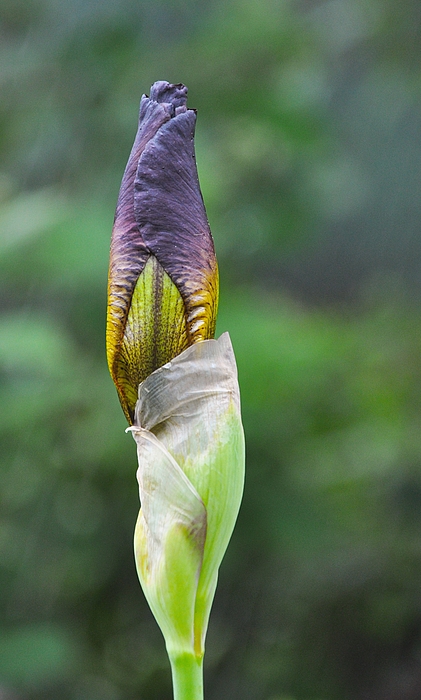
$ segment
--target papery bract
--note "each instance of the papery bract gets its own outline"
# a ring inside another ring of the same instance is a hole
[[[242,496],[244,477],[244,441],[240,412],[239,392],[235,360],[228,334],[223,334],[220,339],[197,343],[148,377],[139,387],[139,400],[136,407],[136,424],[131,430],[138,446],[138,477],[141,506],[135,537],[135,554],[140,581],[151,608],[164,635],[170,658],[187,652],[201,659],[204,651],[204,641],[219,568],[234,527]]]

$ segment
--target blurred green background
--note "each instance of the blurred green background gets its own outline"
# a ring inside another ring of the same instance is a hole
[[[218,700],[421,700],[421,61],[421,4],[415,0],[0,0],[0,389],[0,700],[171,700],[170,675],[162,638],[138,586],[132,554],[132,534],[138,510],[135,450],[106,367],[104,344],[108,247],[119,184],[136,129],[139,98],[157,78],[189,85],[189,105],[198,109],[197,156],[200,179],[220,263],[221,293],[219,332],[230,330],[238,361],[247,445],[247,483],[238,525],[224,561],[209,630],[206,660],[206,699]]]

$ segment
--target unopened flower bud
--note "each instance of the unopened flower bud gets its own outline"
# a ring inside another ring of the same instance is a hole
[[[187,108],[187,87],[160,81],[152,85],[150,97],[142,96],[137,135],[124,173],[117,205],[112,237],[108,289],[107,338],[107,360],[123,410],[129,422],[133,422],[138,386],[149,374],[176,356],[193,343],[211,338],[214,334],[218,299],[218,272],[213,243],[200,190],[194,152],[195,111]]]

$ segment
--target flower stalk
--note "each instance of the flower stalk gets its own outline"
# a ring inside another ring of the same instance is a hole
[[[203,687],[203,656],[197,657],[193,654],[183,654],[170,656],[174,696],[174,700],[202,700],[204,696]]]

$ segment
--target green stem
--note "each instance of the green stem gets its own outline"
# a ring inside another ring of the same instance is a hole
[[[174,700],[203,700],[203,656],[198,657],[191,653],[184,653],[176,655],[170,655],[174,695]]]

